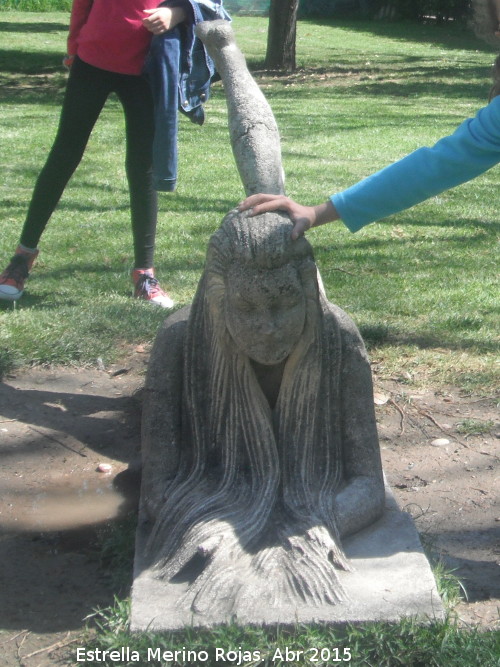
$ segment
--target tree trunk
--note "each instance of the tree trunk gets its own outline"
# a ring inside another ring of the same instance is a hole
[[[276,69],[290,71],[294,71],[296,67],[295,50],[296,52],[296,25],[299,0],[271,0],[269,14],[269,23],[267,49],[265,65],[267,69]]]

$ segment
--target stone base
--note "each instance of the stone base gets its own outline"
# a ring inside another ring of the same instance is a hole
[[[227,623],[236,623],[240,625],[292,625],[298,623],[326,623],[335,624],[380,621],[394,622],[406,617],[415,617],[424,622],[444,618],[444,611],[429,564],[424,554],[412,518],[399,509],[391,491],[386,489],[386,510],[384,516],[372,526],[343,541],[345,552],[354,567],[354,572],[339,572],[339,576],[350,601],[334,606],[330,605],[316,606],[304,605],[273,607],[253,607],[238,616],[223,614],[214,609],[209,616],[191,613],[182,617],[177,610],[177,602],[186,590],[187,584],[166,582],[155,579],[151,571],[142,567],[142,556],[147,538],[144,528],[140,526],[137,532],[131,619],[131,631],[176,630],[186,627],[211,627]]]

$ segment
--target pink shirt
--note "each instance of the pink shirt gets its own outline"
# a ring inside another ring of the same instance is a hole
[[[155,9],[161,0],[73,0],[68,47],[68,53],[72,55],[77,54],[84,62],[99,68],[118,73],[137,75],[141,73],[149,47],[152,35],[142,24],[142,19],[146,17],[144,9]]]

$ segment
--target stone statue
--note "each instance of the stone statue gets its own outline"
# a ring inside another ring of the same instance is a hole
[[[158,334],[150,360],[144,400],[141,529],[146,544],[140,568],[149,570],[157,581],[169,582],[180,591],[174,611],[185,619],[213,616],[238,618],[251,608],[338,605],[347,597],[340,577],[351,568],[342,548],[343,538],[375,522],[383,513],[385,493],[375,421],[370,368],[359,332],[348,316],[325,299],[309,242],[291,240],[292,225],[286,216],[274,213],[252,218],[232,210],[210,240],[205,267],[193,304],[168,318]],[[237,163],[247,160],[241,174],[259,159],[257,150],[263,138],[257,119],[267,117],[258,95],[257,114],[246,124],[249,149],[234,148]],[[229,50],[235,51],[224,23],[216,63],[222,75],[228,100],[232,100],[232,84],[225,78],[235,65]],[[273,145],[269,188],[246,183],[246,190],[283,189],[278,145],[272,128]],[[214,34],[204,36],[207,46],[214,40]],[[242,111],[234,108],[233,119]],[[255,173],[266,171],[256,165]]]
[[[247,195],[263,192],[274,194],[284,194],[284,177],[282,165],[279,131],[271,108],[246,66],[245,58],[237,46],[231,26],[226,20],[199,23],[195,32],[204,43],[212,58],[224,84],[228,113],[228,122],[231,144],[237,167]]]
[[[311,247],[305,239],[290,241],[291,224],[285,217],[271,213],[254,220],[233,211],[210,241],[205,269],[192,307],[169,318],[158,335],[150,361],[145,400],[143,447],[144,453],[142,505],[152,526],[147,549],[151,564],[160,578],[188,577],[189,587],[184,603],[200,614],[222,605],[231,613],[258,600],[268,606],[298,598],[311,604],[338,603],[345,596],[335,571],[350,568],[342,550],[341,538],[375,521],[383,511],[384,491],[374,413],[370,369],[359,333],[347,314],[328,302],[319,288]]]

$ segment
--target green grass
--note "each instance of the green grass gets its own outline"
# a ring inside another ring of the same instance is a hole
[[[423,624],[413,619],[404,619],[398,623],[369,623],[339,627],[324,625],[299,625],[273,628],[245,627],[232,624],[208,630],[189,628],[176,632],[131,632],[129,628],[130,612],[130,599],[126,596],[131,582],[134,521],[131,517],[105,531],[101,538],[102,564],[112,575],[115,590],[120,592],[112,607],[97,610],[90,618],[85,635],[66,655],[69,664],[77,664],[75,660],[85,658],[85,664],[112,667],[120,655],[119,666],[124,667],[138,664],[150,667],[177,667],[229,665],[251,667],[330,667],[341,664],[357,667],[460,667],[477,664],[483,667],[500,667],[500,632],[483,632],[458,626],[453,610],[463,595],[463,589],[457,577],[434,554],[431,548],[427,546],[438,590],[447,613],[446,619]],[[76,648],[83,652],[77,655]]]
[[[268,667],[303,667],[307,665],[322,667],[337,664],[385,667],[460,667],[477,664],[487,667],[498,665],[498,639],[493,635],[480,639],[476,631],[461,632],[450,622],[434,624],[424,628],[409,620],[395,626],[380,624],[358,627],[350,626],[343,630],[324,627],[298,627],[293,630],[273,632],[260,629],[230,627],[210,632],[189,631],[178,635],[157,635],[147,634],[133,638],[118,625],[118,631],[109,636],[110,643],[102,642],[102,650],[124,646],[137,651],[140,657],[147,656],[149,648],[160,649],[160,656],[165,651],[179,651],[180,657],[184,648],[197,653],[203,651],[209,656],[207,661],[179,660],[175,661],[152,660],[141,663],[156,666],[202,664],[211,666],[223,664]],[[249,657],[238,663],[237,652],[234,660],[216,660],[216,647],[225,654],[236,651]],[[99,662],[90,660],[86,664],[113,665],[109,660]],[[122,661],[121,665],[133,665],[134,662]]]
[[[94,619],[98,631],[89,635],[79,648],[85,652],[86,664],[113,666],[112,654],[103,653],[128,647],[130,660],[120,660],[120,667],[137,664],[155,667],[183,667],[205,665],[212,667],[219,665],[243,665],[247,667],[330,667],[343,664],[355,667],[461,667],[467,665],[480,665],[484,667],[497,667],[500,663],[500,635],[494,632],[486,633],[458,628],[451,616],[444,621],[423,625],[409,619],[396,624],[374,623],[357,626],[348,625],[344,628],[323,626],[297,626],[293,628],[268,629],[231,625],[208,631],[191,629],[175,633],[130,633],[128,629],[129,602],[117,600],[113,608],[99,612]],[[176,659],[147,659],[156,655],[163,656],[165,652],[179,652]],[[217,659],[216,648],[224,659]],[[195,655],[203,656],[196,661]],[[159,652],[151,654],[149,650]]]
[[[274,111],[281,133],[288,194],[304,203],[314,204],[421,145],[433,143],[486,103],[492,52],[462,28],[354,22],[299,22],[297,74],[275,77],[261,70],[266,45],[267,19],[237,17],[233,23],[237,38]],[[408,370],[415,384],[441,386],[451,382],[465,389],[491,393],[498,384],[498,215],[500,196],[497,167],[474,181],[353,235],[339,222],[309,233],[330,299],[349,312],[362,331],[383,378]],[[84,157],[42,239],[40,259],[18,307],[0,307],[0,372],[19,364],[69,363],[89,364],[124,353],[128,344],[151,341],[165,314],[130,299],[129,273],[132,263],[127,189],[123,165],[123,116],[116,98],[109,100]],[[16,245],[34,180],[54,137],[65,77],[59,64],[66,45],[67,13],[24,13],[0,12],[0,193],[2,212],[0,256],[5,263]],[[179,184],[176,193],[161,195],[156,266],[161,280],[180,306],[191,301],[202,270],[207,240],[226,212],[244,196],[229,146],[224,95],[218,83],[206,108],[207,122],[201,129],[182,117],[179,138]]]
[[[465,419],[457,424],[457,432],[467,435],[483,435],[489,433],[494,428],[495,424],[493,420],[489,420],[485,421],[476,419]]]
[[[0,11],[16,10],[26,12],[45,12],[70,11],[72,3],[71,0],[2,0]]]
[[[463,590],[457,577],[438,560],[433,568],[439,593],[447,611],[446,619],[423,624],[413,619],[404,619],[398,623],[369,623],[336,627],[320,624],[268,628],[228,625],[208,630],[188,628],[177,632],[130,632],[130,598],[116,597],[113,607],[98,610],[90,617],[86,634],[77,645],[82,653],[76,654],[76,647],[67,654],[68,661],[85,658],[86,664],[112,666],[117,660],[116,655],[125,657],[119,661],[120,667],[137,664],[153,667],[174,667],[233,665],[252,667],[332,666],[338,664],[348,664],[354,667],[460,667],[477,664],[483,667],[500,667],[500,632],[483,632],[458,627],[453,609],[460,599]],[[103,561],[115,576],[116,587],[124,592],[124,583],[130,582],[131,564],[130,550],[132,521],[124,523],[125,531],[112,530],[103,542]]]
[[[315,203],[422,144],[431,144],[482,105],[488,95],[491,53],[462,29],[392,24],[300,22],[298,38],[298,73],[274,78],[261,70],[266,40],[266,19],[236,18],[234,25],[238,40],[272,106],[281,129],[288,193],[305,203]],[[498,233],[498,170],[493,170],[473,182],[352,236],[339,222],[310,233],[329,297],[349,312],[361,328],[382,375],[408,370],[415,382],[438,385],[451,382],[490,393],[499,379],[495,361],[498,312],[495,245]],[[91,363],[125,353],[128,344],[151,341],[165,314],[130,299],[128,281],[132,261],[126,184],[123,166],[123,118],[117,100],[110,99],[85,156],[42,240],[40,261],[18,306],[0,309],[0,372],[24,363]],[[216,645],[226,650],[258,651],[261,659],[246,661],[247,665],[283,665],[275,651],[305,651],[298,661],[288,660],[287,665],[326,665],[320,658],[312,663],[312,649],[351,651],[353,666],[451,667],[500,665],[500,634],[458,629],[452,618],[423,627],[412,621],[338,629],[322,627],[269,630],[231,626],[208,632],[131,635],[128,628],[129,602],[118,599],[114,608],[96,612],[95,626],[84,642],[87,650],[127,647],[145,654],[148,648],[207,650],[214,666],[213,656]],[[61,13],[27,14],[12,12],[0,13],[0,192],[3,216],[0,255],[5,262],[17,241],[32,185],[53,138],[65,77],[60,68],[69,16]],[[243,195],[230,153],[223,90],[217,84],[207,108],[207,124],[200,129],[181,119],[179,188],[175,194],[162,195],[157,255],[157,271],[180,306],[191,301],[202,269],[207,241],[223,216]],[[130,542],[119,534],[104,535],[103,558],[116,570],[118,588],[130,577]],[[444,598],[454,599],[452,576],[436,571]],[[87,660],[85,664],[114,665],[117,661]]]

